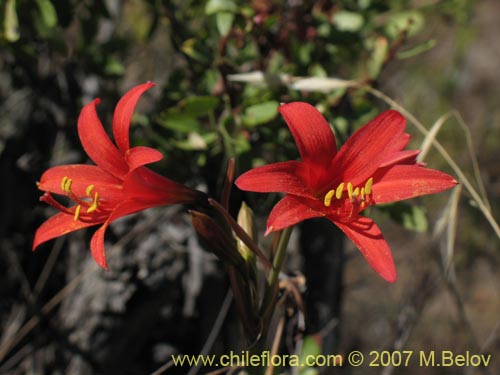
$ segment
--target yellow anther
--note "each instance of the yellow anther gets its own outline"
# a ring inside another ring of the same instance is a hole
[[[99,196],[97,192],[96,192],[94,196],[93,202],[91,206],[88,208],[86,212],[89,213],[96,211],[98,206],[98,202]]]
[[[65,189],[67,181],[68,181],[68,177],[66,176],[64,176],[61,181],[61,188],[63,191],[67,191]]]
[[[89,185],[86,189],[86,194],[89,198],[90,197],[93,189],[94,189],[94,185]]]
[[[373,179],[371,176],[366,182],[364,187],[365,191],[365,194],[370,195],[371,193],[373,181]]]
[[[341,199],[342,197],[344,185],[343,181],[342,183],[340,183],[336,190],[336,195],[334,196],[338,199]]]
[[[361,198],[364,202],[365,196],[365,189],[363,186],[361,189]]]
[[[72,181],[72,179],[65,177],[64,177],[62,181],[61,188],[62,186],[63,191],[67,193],[68,195],[71,191]]]
[[[349,199],[352,199],[353,193],[353,186],[351,182],[348,182],[347,187],[348,195]]]
[[[353,192],[353,196],[356,197],[358,197],[360,192],[360,191],[359,187],[356,187]]]
[[[75,209],[74,217],[74,221],[77,221],[79,218],[80,213],[81,209],[81,205],[77,205]]]
[[[331,200],[333,197],[335,193],[335,190],[333,189],[329,191],[328,191],[326,195],[325,196],[324,200],[324,204],[327,208],[328,207],[331,205]]]

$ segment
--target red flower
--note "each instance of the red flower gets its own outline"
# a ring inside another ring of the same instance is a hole
[[[99,224],[103,224],[93,235],[90,247],[92,256],[101,267],[107,268],[104,245],[104,234],[109,224],[119,218],[151,207],[179,203],[189,203],[201,198],[203,194],[161,176],[143,166],[161,160],[163,155],[157,150],[142,146],[130,148],[129,135],[130,121],[137,102],[142,94],[155,84],[149,82],[133,88],[123,96],[116,106],[113,118],[113,130],[116,146],[110,140],[97,115],[96,106],[101,101],[97,99],[84,106],[78,120],[78,132],[84,150],[97,165],[64,165],[51,168],[42,175],[38,188],[46,193],[39,199],[62,211],[51,217],[38,228],[34,236],[33,250],[41,244],[49,240],[79,229]],[[66,208],[53,197],[52,193],[67,196],[75,204]]]
[[[393,202],[418,196],[440,192],[454,186],[458,182],[447,174],[424,167],[416,162],[417,150],[403,150],[408,143],[410,136],[404,132],[406,121],[401,114],[393,110],[385,111],[353,134],[337,153],[335,137],[326,120],[314,107],[306,103],[296,102],[280,106],[280,111],[289,126],[298,148],[302,161],[289,161],[276,163],[256,168],[245,173],[237,179],[236,184],[240,189],[258,192],[286,192],[286,196],[279,201],[270,214],[267,224],[267,233],[277,231],[312,217],[326,217],[339,227],[357,246],[371,267],[389,282],[395,282],[397,275],[391,252],[380,230],[372,220],[360,215],[363,210],[374,204]]]

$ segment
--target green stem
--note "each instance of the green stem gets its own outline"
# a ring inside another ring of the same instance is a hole
[[[276,306],[276,297],[278,290],[279,275],[285,258],[286,252],[293,227],[288,227],[282,231],[276,247],[275,255],[273,260],[272,267],[267,278],[264,295],[260,310],[260,314],[262,318],[262,336],[257,342],[251,350],[251,354],[255,354],[261,356],[262,352],[266,349],[266,344],[269,332],[268,332],[270,323]],[[264,375],[267,369],[263,366],[257,367],[247,367],[248,374],[253,375]]]
[[[266,292],[271,290],[271,296],[274,296],[276,294],[277,284],[286,252],[286,251],[293,227],[288,227],[283,230],[280,236],[273,261],[273,267],[270,272],[268,276],[267,283],[267,288]],[[265,296],[262,306],[265,309],[261,311],[267,310],[268,306],[265,304],[272,301],[266,301]]]

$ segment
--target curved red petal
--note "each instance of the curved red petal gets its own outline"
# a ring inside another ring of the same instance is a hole
[[[354,243],[358,248],[372,269],[388,282],[395,282],[397,278],[397,273],[392,255],[390,249],[379,228],[373,221],[365,217],[360,217],[356,220],[349,223],[343,223],[332,220]]]
[[[308,200],[303,198],[292,195],[287,195],[275,205],[270,214],[267,223],[266,235],[270,233],[293,225],[310,218],[327,216],[324,212],[319,209],[314,209],[315,201]]]
[[[258,192],[282,192],[307,197],[314,198],[308,185],[301,176],[304,172],[303,163],[296,161],[288,161],[284,162],[280,162],[258,167],[246,172],[237,178],[235,184],[242,190]]]
[[[48,219],[36,230],[32,249],[34,250],[41,244],[55,238],[80,229],[99,224],[95,222],[89,222],[75,221],[73,216],[65,213],[58,213]]]
[[[95,99],[90,103],[84,106],[80,114],[78,121],[78,132],[83,148],[90,158],[100,167],[105,171],[118,178],[123,178],[128,171],[128,166],[123,156],[112,142],[106,133],[96,111],[96,104],[100,103],[99,99]]]
[[[105,233],[111,221],[108,217],[108,220],[96,231],[92,237],[90,244],[90,248],[91,254],[93,258],[98,265],[106,270],[108,270],[107,262],[105,253],[104,240]]]
[[[320,166],[325,169],[329,166],[336,153],[336,144],[334,134],[328,123],[321,113],[313,106],[307,103],[301,102],[293,102],[291,103],[282,105],[278,108],[287,123],[292,133],[303,161],[315,165]]]
[[[185,186],[158,174],[145,167],[139,167],[127,176],[123,187],[125,194],[129,197],[133,197],[135,201],[144,207],[140,209],[164,205],[192,203],[196,201],[200,201],[207,198],[203,193]]]
[[[416,165],[397,165],[390,168],[379,177],[375,175],[372,190],[372,197],[375,203],[386,203],[398,201],[424,195],[438,193],[453,187],[458,183],[453,177],[443,172]]]
[[[143,84],[136,86],[123,95],[119,102],[117,103],[113,117],[113,132],[116,144],[122,153],[124,153],[130,148],[129,131],[131,119],[137,103],[143,93],[155,85],[153,82],[148,82]]]
[[[90,248],[91,254],[97,264],[106,270],[108,269],[106,258],[105,251],[104,241],[105,233],[110,223],[119,218],[130,214],[136,212],[140,210],[132,206],[130,201],[125,201],[120,204],[116,206],[107,219],[103,224],[94,234],[91,240],[90,244]]]
[[[93,184],[95,189],[97,186],[101,197],[107,197],[114,196],[122,193],[122,181],[101,169],[100,167],[92,165],[74,164],[76,165],[66,165],[53,167],[44,172],[40,180],[38,187],[40,190],[63,195],[67,194],[62,190],[61,183],[64,177],[68,178],[72,180],[71,189],[73,193],[80,197],[85,197],[87,188]]]
[[[379,168],[383,168],[396,165],[397,164],[416,164],[416,159],[421,150],[406,150],[402,151],[395,152],[387,156],[382,163]]]
[[[126,151],[125,156],[131,171],[141,166],[159,161],[164,157],[161,152],[155,149],[147,147],[141,146],[137,146]]]
[[[334,183],[346,182],[350,182],[355,186],[364,183],[367,179],[371,177],[384,161],[388,155],[392,155],[395,151],[399,151],[402,144],[407,143],[407,137],[404,132],[406,121],[404,117],[398,112],[393,110],[389,110],[380,114],[355,132],[346,142],[339,151],[330,168],[332,175],[336,176]]]

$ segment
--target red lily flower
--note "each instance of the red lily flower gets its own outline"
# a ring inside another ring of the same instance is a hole
[[[458,182],[447,174],[427,168],[415,161],[419,150],[404,150],[411,136],[404,132],[406,121],[401,114],[393,110],[385,111],[355,132],[337,153],[334,134],[324,117],[312,106],[306,103],[295,102],[283,105],[279,109],[290,129],[297,145],[302,161],[286,161],[255,168],[241,175],[236,181],[236,185],[243,190],[259,192],[281,192],[288,193],[274,207],[267,221],[267,233],[277,231],[312,217],[326,217],[339,227],[357,246],[371,267],[388,282],[395,282],[397,275],[390,249],[377,225],[372,220],[359,214],[371,205],[392,202],[442,191],[452,187]]]
[[[78,120],[78,132],[84,150],[96,165],[64,165],[51,168],[42,175],[38,188],[46,193],[39,199],[62,211],[51,217],[38,228],[34,236],[33,250],[46,241],[76,230],[99,224],[103,224],[93,235],[90,247],[92,256],[99,265],[107,269],[104,245],[104,234],[109,224],[119,218],[152,207],[180,203],[190,203],[202,198],[203,193],[187,188],[148,169],[143,165],[159,161],[163,156],[159,151],[146,147],[130,147],[129,136],[130,121],[137,102],[142,94],[155,85],[149,82],[133,88],[124,95],[116,106],[113,118],[113,131],[116,147],[106,133],[97,115],[96,106],[101,100],[96,99],[84,106]],[[54,198],[52,194],[66,195],[75,204],[70,207],[65,207]]]

